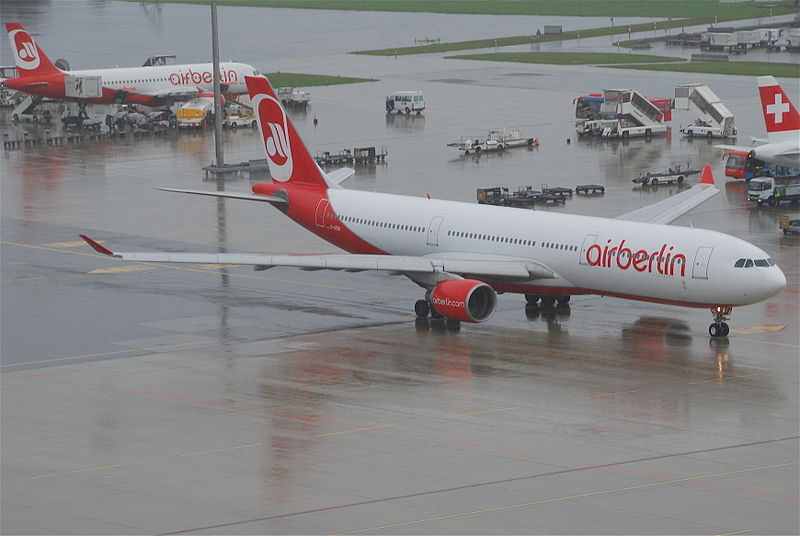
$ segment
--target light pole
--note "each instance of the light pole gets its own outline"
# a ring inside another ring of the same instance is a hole
[[[222,141],[222,105],[220,81],[219,49],[218,45],[217,0],[211,0],[212,51],[213,71],[214,114],[214,122],[216,161],[214,167],[220,172],[224,165],[224,158]]]

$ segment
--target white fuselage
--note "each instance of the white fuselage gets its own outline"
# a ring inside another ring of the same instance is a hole
[[[340,223],[366,242],[388,254],[422,256],[469,254],[471,259],[480,254],[528,259],[545,265],[556,273],[555,279],[540,279],[504,287],[502,281],[487,281],[500,290],[536,293],[535,288],[554,288],[565,294],[575,291],[701,307],[720,305],[745,305],[766,299],[785,285],[785,276],[763,250],[735,237],[708,230],[613,219],[483,205],[341,189],[328,189],[328,198]],[[739,259],[764,260],[764,266],[734,267]]]
[[[794,131],[794,139],[788,139],[781,141],[772,142],[752,148],[751,151],[757,159],[793,168],[800,168],[800,132]]]
[[[128,92],[149,94],[187,87],[200,88],[207,91],[213,91],[213,64],[209,63],[193,64],[154,66],[66,71],[65,73],[72,76],[101,76],[103,87],[116,91],[122,90]],[[227,87],[226,93],[241,94],[247,93],[244,77],[258,74],[253,67],[246,64],[231,62],[220,62],[220,82]]]

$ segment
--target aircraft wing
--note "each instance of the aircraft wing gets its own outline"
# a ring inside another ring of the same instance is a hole
[[[189,99],[197,97],[200,91],[196,86],[175,86],[177,87],[167,88],[149,91],[142,91],[141,94],[153,97],[161,98],[180,99]]]
[[[716,186],[709,166],[705,166],[700,181],[690,189],[656,203],[646,206],[625,214],[618,216],[617,219],[662,224],[668,224],[714,196],[720,191]]]
[[[97,252],[127,261],[201,264],[234,264],[253,265],[258,271],[278,266],[300,268],[306,270],[341,270],[352,272],[372,270],[411,274],[440,272],[468,276],[523,280],[555,278],[554,272],[542,264],[526,259],[488,255],[470,256],[461,255],[417,256],[338,254],[310,255],[278,255],[235,253],[181,253],[159,252],[114,252],[86,235],[80,234],[82,238]]]
[[[719,145],[714,145],[714,148],[722,149],[728,151],[736,151],[749,152],[754,149],[755,146],[745,146],[729,145],[721,144]]]

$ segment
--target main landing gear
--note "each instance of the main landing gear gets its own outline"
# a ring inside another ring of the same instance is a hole
[[[455,319],[445,318],[439,313],[435,309],[429,302],[430,296],[430,290],[426,295],[426,299],[422,299],[415,301],[414,310],[417,316],[417,328],[424,327],[425,330],[441,326],[450,331],[460,331],[461,326],[461,322]],[[438,322],[428,322],[428,317],[434,321],[439,321],[444,320],[444,323]]]
[[[715,338],[728,336],[730,330],[729,326],[724,320],[728,320],[733,308],[729,306],[718,306],[711,309],[711,311],[714,317],[714,322],[710,325],[708,330],[711,337]]]
[[[571,295],[541,295],[525,294],[526,301],[528,306],[536,306],[541,299],[541,307],[553,307],[556,303],[560,306],[566,305],[570,302]]]

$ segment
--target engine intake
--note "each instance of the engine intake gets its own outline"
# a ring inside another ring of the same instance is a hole
[[[469,279],[462,279],[458,280],[446,280],[439,283],[433,290],[431,294],[431,304],[439,314],[447,318],[466,322],[477,323],[486,321],[492,316],[496,308],[497,297],[493,288],[487,284],[477,280]]]

